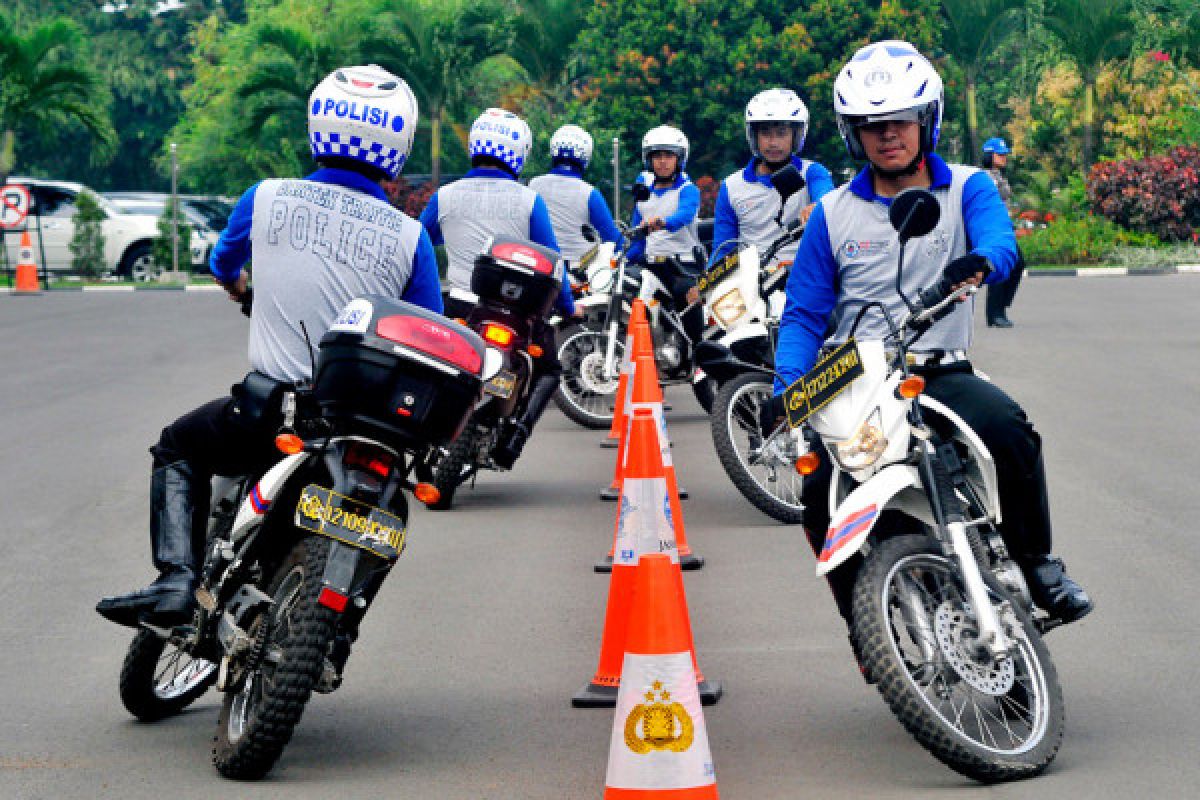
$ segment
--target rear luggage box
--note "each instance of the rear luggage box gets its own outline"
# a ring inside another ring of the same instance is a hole
[[[486,250],[476,258],[470,289],[483,300],[498,303],[519,313],[544,318],[550,313],[560,292],[563,270],[559,254],[549,249],[524,240],[498,237],[490,241]]]
[[[485,345],[477,334],[452,320],[403,301],[368,295],[350,302],[320,342],[313,391],[325,417],[333,422],[340,433],[362,433],[399,449],[427,443],[442,444],[457,437],[481,392]]]

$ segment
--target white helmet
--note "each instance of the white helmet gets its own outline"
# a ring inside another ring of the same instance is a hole
[[[310,95],[308,113],[308,126],[311,152],[314,159],[336,157],[356,160],[381,170],[392,178],[399,174],[411,151],[418,120],[418,104],[406,81],[375,65],[345,67],[335,70],[319,83]]]
[[[685,168],[689,152],[689,142],[685,134],[680,129],[664,125],[653,128],[644,135],[641,146],[643,163],[647,170],[652,170],[649,158],[652,152],[659,151],[673,152],[678,156],[679,162],[677,171],[682,172]]]
[[[469,155],[472,159],[477,156],[488,156],[503,162],[515,175],[519,175],[530,152],[532,141],[532,135],[529,127],[524,120],[512,112],[498,108],[488,108],[474,121],[469,134]]]
[[[582,169],[586,169],[591,159],[593,151],[593,139],[587,131],[576,125],[564,125],[555,131],[550,141],[550,154],[552,159],[566,159],[573,160],[579,163]]]
[[[834,105],[839,131],[852,157],[859,160],[867,158],[855,127],[868,122],[907,118],[919,122],[921,129],[921,151],[926,154],[934,151],[939,137],[944,107],[944,90],[942,80],[930,62],[909,43],[896,39],[867,45],[860,49],[842,69],[834,83]]]
[[[766,122],[780,122],[793,123],[795,132],[792,154],[800,154],[805,140],[809,119],[809,113],[805,104],[793,90],[782,88],[772,88],[759,93],[750,100],[745,109],[745,131],[748,144],[753,154],[760,156],[754,131],[755,124]]]

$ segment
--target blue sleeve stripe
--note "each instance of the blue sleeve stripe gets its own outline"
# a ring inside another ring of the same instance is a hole
[[[837,300],[838,268],[832,252],[823,204],[817,204],[802,237],[786,286],[786,305],[782,316],[776,355],[776,368],[782,379],[775,380],[775,392],[779,393],[810,369],[823,340],[826,327]]]
[[[599,189],[593,189],[588,201],[588,207],[589,221],[596,229],[600,236],[602,241],[619,243],[623,237],[616,225],[608,205]]]
[[[976,172],[964,183],[962,195],[962,215],[971,252],[988,258],[994,269],[984,283],[998,283],[1006,279],[1017,261],[1017,249],[1015,236],[1010,218],[993,181],[985,172]]]
[[[407,285],[402,294],[401,299],[415,304],[440,314],[444,309],[436,257],[433,245],[427,231],[421,229],[413,259],[411,274]]]
[[[728,242],[737,240],[739,233],[739,223],[738,218],[729,198],[727,185],[727,181],[722,181],[719,191],[714,210],[713,241],[713,253],[709,263],[714,263],[720,258],[728,254],[729,250],[723,250],[722,246]]]
[[[431,197],[426,207],[421,214],[419,220],[429,235],[431,243],[435,246],[441,246],[445,244],[438,220],[439,213],[438,204],[438,194],[435,192]]]
[[[210,256],[210,272],[221,282],[227,284],[235,282],[238,278],[244,265],[248,262],[251,256],[251,236],[254,206],[257,188],[261,184],[255,184],[241,196],[230,215],[226,228],[221,234]]]
[[[815,202],[835,188],[831,174],[824,166],[816,162],[811,162],[806,172],[806,182],[808,186],[811,201]]]
[[[677,211],[664,220],[665,228],[671,232],[675,232],[692,223],[695,219],[700,207],[700,191],[694,184],[689,182],[680,189]]]
[[[547,206],[541,196],[536,196],[531,212],[529,223],[530,237],[534,242],[557,251],[560,249],[554,233]]]

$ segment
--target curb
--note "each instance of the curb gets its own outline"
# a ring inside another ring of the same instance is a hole
[[[1200,274],[1200,264],[1182,264],[1182,265],[1141,268],[1109,267],[1030,269],[1026,270],[1026,276],[1062,277],[1106,277],[1149,276],[1184,274]]]
[[[173,286],[149,286],[145,287],[123,286],[94,286],[72,287],[58,287],[43,291],[43,293],[74,292],[113,293],[146,292],[221,292],[225,290],[220,286],[199,284],[201,285]],[[7,287],[0,287],[0,294],[14,294],[14,290]]]

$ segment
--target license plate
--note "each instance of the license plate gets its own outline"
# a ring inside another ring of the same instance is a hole
[[[740,253],[735,251],[705,273],[698,279],[696,287],[699,292],[704,292],[710,289],[726,277],[739,265]]]
[[[829,403],[865,372],[856,344],[853,339],[837,348],[820,361],[806,374],[788,387],[783,394],[789,427],[798,428],[811,416]]]
[[[484,385],[484,392],[502,399],[508,399],[512,394],[515,388],[517,374],[506,370],[502,370]]]
[[[404,548],[406,539],[405,522],[395,515],[314,484],[304,487],[296,507],[295,522],[297,526],[356,548],[363,549],[389,561],[397,559]]]

